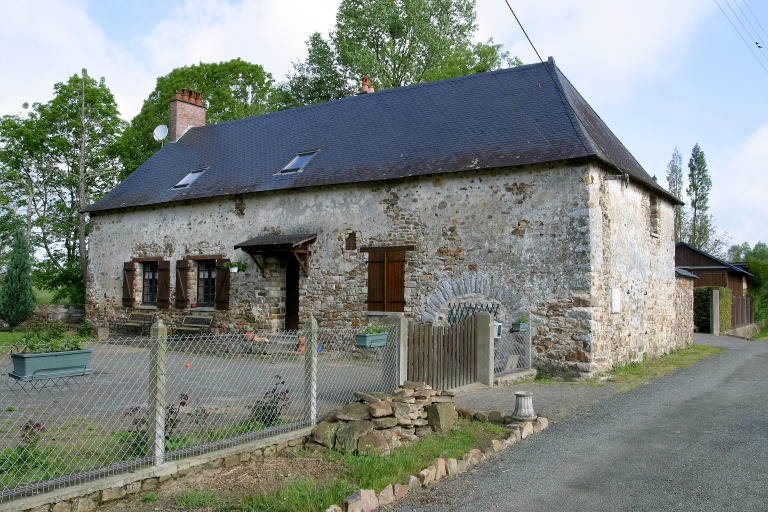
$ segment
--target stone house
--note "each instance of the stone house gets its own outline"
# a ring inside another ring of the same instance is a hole
[[[232,331],[245,322],[269,330],[296,329],[312,314],[325,326],[365,325],[380,315],[402,315],[415,320],[444,323],[451,303],[497,303],[499,318],[508,325],[520,314],[532,315],[538,367],[587,374],[670,350],[676,343],[673,206],[679,202],[650,177],[549,58],[549,62],[376,92],[364,80],[361,94],[340,100],[214,125],[204,125],[205,109],[200,92],[183,90],[171,101],[170,142],[97,203],[86,208],[91,220],[87,315],[94,323],[107,325],[137,309],[150,309],[171,325],[190,310],[214,316],[217,331]],[[246,272],[229,273],[224,263],[231,260],[248,263]]]

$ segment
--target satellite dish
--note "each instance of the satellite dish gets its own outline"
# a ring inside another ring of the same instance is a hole
[[[154,129],[153,134],[153,136],[155,140],[160,141],[164,140],[167,136],[168,134],[168,127],[165,125],[159,125]]]

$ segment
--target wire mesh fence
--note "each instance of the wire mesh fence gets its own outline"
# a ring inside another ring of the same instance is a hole
[[[391,324],[386,347],[357,349],[354,329],[319,329],[315,331],[258,332],[167,337],[129,336],[85,343],[91,359],[83,375],[38,368],[33,376],[23,377],[11,359],[11,348],[3,347],[4,385],[0,386],[0,503],[34,493],[43,492],[169,460],[178,459],[313,425],[323,414],[353,399],[353,391],[391,391],[398,384],[399,327]],[[67,365],[59,363],[59,371]]]
[[[494,376],[499,376],[508,373],[525,369],[531,368],[531,329],[522,332],[505,330],[508,332],[502,332],[501,337],[494,339]]]

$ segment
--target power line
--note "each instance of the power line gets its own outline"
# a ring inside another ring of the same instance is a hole
[[[755,53],[752,47],[744,38],[742,34],[731,20],[718,2],[717,0],[713,0],[734,29],[752,54],[763,69],[768,73],[768,69],[763,63],[760,59]]]
[[[744,5],[746,6],[753,18],[757,24],[761,29],[765,38],[762,40],[767,43],[768,43],[768,35],[759,20],[755,15],[749,6],[749,5],[746,0],[743,0]]]
[[[744,12],[744,11],[738,3],[736,5],[741,13],[743,18],[744,18],[755,33],[755,40],[756,38],[755,44],[760,48],[759,41],[761,38],[759,33],[752,23],[748,16]],[[768,42],[768,40],[763,40],[764,43]],[[754,21],[757,21],[756,17]]]
[[[729,0],[724,0],[726,4],[739,22],[739,23],[750,38],[755,40],[755,44],[757,48],[761,48],[758,40],[761,39],[757,33],[753,36],[744,24],[741,18],[735,11]],[[760,52],[758,54],[768,61],[768,57]],[[742,14],[744,15],[743,11],[737,3],[737,6]],[[748,19],[747,18],[747,22],[752,26]]]

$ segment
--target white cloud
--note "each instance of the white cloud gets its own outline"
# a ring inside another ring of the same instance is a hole
[[[52,98],[54,83],[65,81],[71,76],[86,68],[92,77],[105,77],[124,115],[126,108],[135,114],[143,98],[134,98],[134,91],[137,84],[154,83],[154,78],[144,72],[125,48],[109,39],[107,34],[89,17],[82,1],[70,0],[53,2],[34,1],[16,2],[5,2],[0,20],[0,47],[11,50],[0,53],[0,68],[10,71],[4,81],[4,92],[0,99],[0,113],[18,113],[23,102],[46,102]]]
[[[164,75],[176,67],[204,62],[216,62],[238,58],[261,65],[279,81],[291,70],[290,62],[306,57],[305,42],[314,31],[327,32],[334,25],[338,0],[321,0],[310,2],[298,0],[248,0],[235,4],[225,1],[187,0],[172,12],[170,18],[159,23],[152,32],[141,40],[156,75]]]
[[[708,166],[712,175],[713,185],[710,197],[711,211],[718,229],[726,231],[734,244],[748,241],[752,246],[758,241],[768,242],[768,201],[768,182],[765,178],[768,155],[768,125],[762,125],[752,135],[731,154],[725,154],[723,159],[712,161]]]
[[[638,84],[663,79],[666,75],[674,72],[675,65],[683,58],[694,33],[702,18],[709,15],[716,6],[697,0],[647,0],[643,2],[622,2],[614,0],[540,0],[536,2],[511,2],[516,14],[543,59],[553,55],[557,64],[586,98],[599,98],[603,101],[625,101]],[[539,61],[504,1],[479,0],[477,4],[479,33],[484,38],[491,36],[527,64]]]

